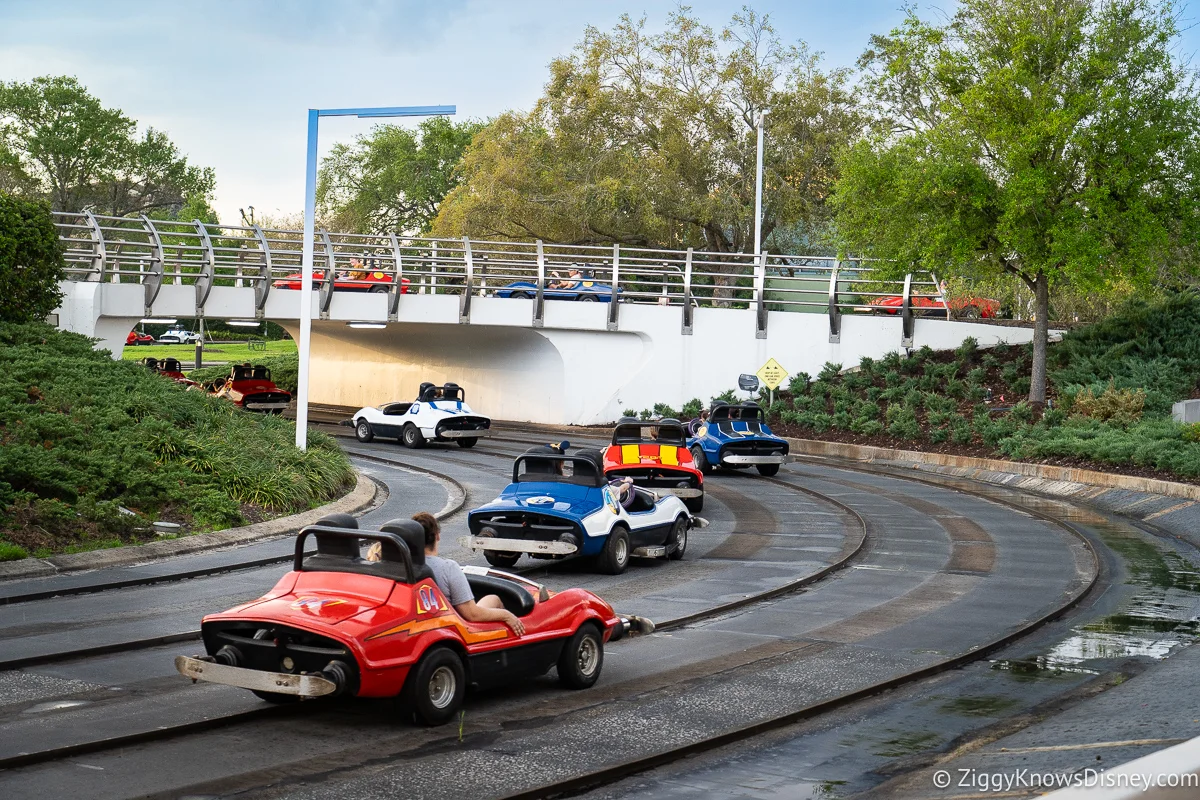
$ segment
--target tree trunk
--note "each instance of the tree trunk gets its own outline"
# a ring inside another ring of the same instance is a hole
[[[1034,281],[1035,305],[1035,321],[1030,391],[1028,399],[1030,404],[1039,407],[1044,406],[1046,399],[1046,363],[1047,357],[1049,301],[1048,276],[1040,270]]]

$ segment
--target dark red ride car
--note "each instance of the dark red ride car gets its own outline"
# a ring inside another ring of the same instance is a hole
[[[272,380],[270,369],[265,366],[246,363],[231,367],[230,376],[223,382],[218,382],[211,387],[210,393],[218,397],[224,397],[246,410],[267,413],[280,414],[290,405],[291,397],[289,392],[279,389]]]
[[[963,319],[998,318],[1000,314],[1001,303],[993,299],[973,297],[958,297],[950,299],[949,308],[951,317]],[[946,304],[936,295],[914,295],[910,299],[910,305],[915,313],[930,316],[943,316],[946,312]],[[900,312],[904,300],[899,295],[873,298],[868,304],[892,315]]]
[[[151,371],[168,378],[187,388],[200,387],[199,383],[188,378],[183,374],[180,362],[174,358],[159,359],[152,357],[147,357],[141,361]]]
[[[266,701],[280,703],[311,697],[340,695],[379,698],[399,697],[403,711],[428,725],[440,725],[456,717],[468,686],[490,686],[541,675],[556,666],[560,683],[571,689],[587,689],[599,679],[605,642],[622,637],[628,626],[602,598],[576,587],[550,595],[542,586],[517,576],[476,567],[464,567],[475,598],[494,593],[508,610],[522,619],[526,632],[519,638],[502,622],[472,623],[461,618],[438,589],[424,558],[424,530],[413,520],[392,520],[377,531],[354,529],[354,518],[338,515],[302,529],[296,540],[294,566],[266,596],[202,620],[202,634],[206,655],[176,658],[176,669],[186,677],[245,688]],[[366,561],[360,555],[362,543],[381,542],[381,561]],[[303,552],[310,537],[316,539],[316,554]]]
[[[153,337],[144,333],[140,333],[135,330],[131,330],[127,337],[126,342],[127,346],[132,345],[150,345],[156,343]]]
[[[394,281],[392,276],[380,271],[353,271],[348,273],[339,273],[334,280],[334,290],[339,291],[354,291],[376,293],[388,293]],[[272,287],[279,289],[301,290],[302,273],[293,273],[273,282]],[[319,289],[324,277],[324,270],[313,270],[313,289]],[[401,294],[408,294],[410,281],[406,278],[401,278]]]

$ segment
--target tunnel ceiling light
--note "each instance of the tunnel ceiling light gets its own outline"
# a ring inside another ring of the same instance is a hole
[[[141,324],[175,324],[178,320],[174,318],[160,318],[149,317],[141,319]]]
[[[261,324],[259,321],[251,320],[228,320],[226,324],[236,327],[257,327]]]
[[[358,321],[347,322],[347,327],[358,329],[384,329],[387,327],[386,323],[378,322]]]

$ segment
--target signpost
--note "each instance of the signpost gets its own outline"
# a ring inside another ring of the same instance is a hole
[[[738,381],[740,389],[751,394],[751,399],[753,399],[753,393],[757,391],[759,387],[759,378],[751,374],[741,374]]]
[[[770,391],[769,405],[773,405],[774,399],[774,390],[779,387],[788,376],[786,371],[774,358],[770,358],[757,372],[757,376]]]

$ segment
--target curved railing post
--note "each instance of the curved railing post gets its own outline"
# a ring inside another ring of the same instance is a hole
[[[106,276],[107,268],[107,251],[104,237],[97,220],[90,211],[84,210],[83,215],[88,223],[93,251],[91,265],[95,279],[89,276],[88,280],[103,282]]]
[[[607,323],[607,330],[612,331],[618,330],[619,324],[619,262],[620,252],[619,243],[613,243],[613,257],[612,274]]]
[[[840,343],[840,329],[841,315],[839,303],[838,286],[839,273],[842,263],[838,259],[835,263],[830,279],[828,299],[829,334],[829,343]]]
[[[398,306],[400,297],[403,292],[403,267],[401,246],[397,234],[394,232],[389,235],[395,264],[395,272],[393,284],[389,291],[388,314],[387,321],[396,321],[398,317]]]
[[[683,308],[681,335],[693,335],[692,282],[693,256],[693,248],[688,247],[685,259],[684,277]]]
[[[907,273],[904,280],[903,288],[901,312],[902,322],[902,339],[901,346],[905,348],[911,348],[913,343],[913,317],[911,303],[912,273]]]
[[[465,276],[463,292],[460,298],[460,312],[459,319],[460,323],[469,323],[470,319],[471,298],[474,284],[474,268],[470,239],[464,235],[463,240],[464,251],[463,255],[464,259]]]
[[[761,339],[767,338],[767,323],[768,317],[765,296],[766,262],[767,254],[764,250],[759,256],[755,264],[755,274],[754,278],[756,310],[756,338]]]
[[[259,268],[259,277],[254,286],[256,319],[263,319],[266,299],[271,288],[273,269],[270,247],[263,231],[259,226],[253,224],[252,229],[262,251],[262,258]]]
[[[543,241],[539,238],[536,242],[536,263],[537,269],[536,292],[534,300],[532,325],[536,328],[544,327],[544,320],[545,262]]]
[[[144,288],[144,299],[145,313],[146,317],[152,317],[152,306],[160,291],[164,276],[164,269],[165,255],[159,233],[153,223],[145,214],[140,214],[140,219],[145,229],[152,251],[149,269],[142,277],[142,281]]]
[[[204,262],[201,266],[201,272],[197,275],[195,284],[197,317],[202,318],[204,314],[204,308],[213,284],[215,276],[215,254],[211,239],[204,223],[196,218],[193,223],[196,227],[204,254]]]
[[[320,229],[319,233],[326,256],[326,265],[319,295],[319,317],[324,320],[329,318],[329,309],[334,289],[334,283],[336,276],[335,261],[333,247],[328,232],[324,229]],[[316,259],[314,254],[314,264]]]

